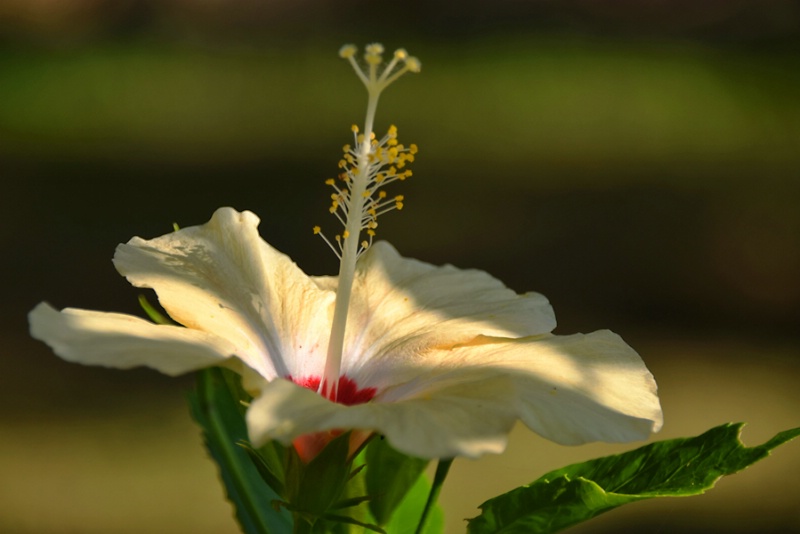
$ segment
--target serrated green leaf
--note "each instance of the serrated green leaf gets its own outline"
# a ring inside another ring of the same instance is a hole
[[[367,468],[365,479],[368,494],[373,498],[369,501],[370,511],[379,525],[387,524],[396,508],[423,473],[429,461],[422,459],[408,456],[393,449],[385,439],[376,438],[371,441],[367,447],[365,457]]]
[[[280,473],[276,473],[264,459],[248,442],[241,441],[237,443],[247,454],[261,477],[266,483],[277,495],[282,496],[285,490]]]
[[[712,487],[720,477],[735,473],[768,456],[772,449],[800,435],[800,428],[783,431],[761,446],[746,448],[739,439],[742,423],[718,426],[697,437],[660,441],[626,453],[601,458],[573,465],[548,473],[532,483],[490,500],[481,505],[482,515],[469,520],[468,530],[469,534],[510,533],[540,534],[556,532],[627,503],[655,497],[677,497],[701,494]]]
[[[193,417],[203,430],[206,447],[217,464],[228,498],[234,507],[237,520],[245,534],[288,534],[292,532],[292,520],[287,512],[273,510],[271,502],[279,498],[261,478],[247,454],[237,443],[247,438],[246,426],[242,416],[238,393],[231,390],[230,384],[238,384],[238,377],[229,371],[215,368],[198,371],[196,389],[190,394],[189,401]]]

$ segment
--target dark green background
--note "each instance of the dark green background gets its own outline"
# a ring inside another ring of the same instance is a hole
[[[402,142],[420,145],[413,178],[392,189],[406,196],[405,210],[382,217],[379,234],[405,254],[430,262],[485,269],[518,291],[539,290],[551,299],[560,322],[557,334],[612,328],[637,348],[658,379],[667,420],[662,437],[693,434],[728,420],[750,420],[750,445],[800,421],[796,383],[800,373],[800,10],[799,2],[644,2],[345,3],[76,1],[71,5],[9,1],[0,8],[0,272],[3,281],[0,438],[0,529],[4,532],[221,532],[233,528],[181,399],[192,379],[167,379],[148,371],[118,372],[68,365],[27,336],[25,313],[38,303],[137,313],[136,292],[115,272],[110,261],[116,243],[205,222],[219,205],[254,210],[262,219],[262,236],[313,274],[335,273],[335,259],[310,229],[317,223],[334,232],[324,179],[335,175],[340,146],[350,140],[349,125],[363,122],[365,91],[336,52],[342,43],[381,41],[390,49],[402,46],[422,59],[422,74],[405,77],[384,96],[378,112],[378,129],[397,124]],[[792,443],[774,459],[722,484],[716,497],[636,505],[575,532],[663,531],[780,532],[800,531],[797,502],[800,453]],[[563,449],[520,431],[504,457],[457,463],[444,496],[453,533],[482,499],[533,479],[546,470],[623,447]]]

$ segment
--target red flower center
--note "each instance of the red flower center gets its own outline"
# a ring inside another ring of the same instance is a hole
[[[376,388],[369,387],[359,389],[355,381],[345,376],[341,376],[339,379],[336,402],[345,405],[350,406],[368,402],[374,397],[377,392]],[[290,376],[285,377],[298,385],[316,392],[319,389],[321,377],[317,376],[310,376],[297,379]]]

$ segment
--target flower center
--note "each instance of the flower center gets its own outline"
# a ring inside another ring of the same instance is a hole
[[[377,217],[384,212],[403,208],[403,197],[399,195],[389,200],[380,188],[390,182],[407,178],[412,172],[403,169],[406,163],[413,161],[417,149],[415,145],[405,147],[396,141],[396,127],[391,127],[386,136],[379,140],[375,136],[373,127],[378,100],[383,90],[406,72],[420,72],[420,62],[401,49],[396,51],[384,70],[379,70],[383,60],[383,46],[379,44],[367,45],[364,57],[367,68],[363,69],[355,60],[356,46],[348,45],[340,49],[340,55],[349,61],[367,89],[368,101],[364,132],[360,134],[357,127],[353,127],[355,146],[344,146],[344,157],[339,164],[341,185],[332,179],[325,182],[335,189],[330,210],[344,226],[342,234],[336,236],[336,246],[322,235],[319,227],[314,227],[314,233],[322,236],[340,259],[340,266],[334,311],[324,373],[318,385],[318,393],[334,401],[340,403],[339,389],[345,383],[340,375],[346,323],[357,259],[371,245],[377,223]],[[361,231],[367,232],[368,239],[361,241]]]
[[[355,381],[346,376],[340,376],[338,382],[337,396],[334,400],[329,393],[327,397],[331,400],[344,405],[350,406],[369,402],[377,394],[377,389],[372,387],[363,388],[359,388]],[[308,389],[318,392],[321,382],[321,377],[315,376],[296,378],[289,376],[287,378],[296,384]]]

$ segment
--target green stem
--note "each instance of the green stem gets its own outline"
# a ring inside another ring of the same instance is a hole
[[[426,522],[437,500],[443,484],[454,459],[440,459],[438,463],[431,489],[415,534],[422,534],[424,530]]]

